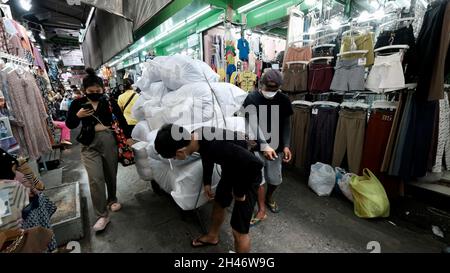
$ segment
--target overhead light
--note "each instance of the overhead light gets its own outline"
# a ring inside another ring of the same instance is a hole
[[[339,20],[335,18],[334,18],[330,20],[330,25],[333,30],[338,30],[340,28],[341,24]]]
[[[32,7],[32,3],[31,5],[32,0],[21,0],[19,1],[22,8],[27,11],[31,11],[30,10]]]
[[[123,56],[119,59],[114,61],[107,66],[111,67],[114,66],[120,62],[137,53],[145,48],[149,47],[150,46],[156,42],[161,40],[173,33],[177,31],[188,24],[203,16],[212,10],[214,10],[213,9],[210,5],[200,10],[196,13],[190,16],[183,21],[176,24],[170,28],[170,31],[164,32],[154,37]]]
[[[251,1],[251,2],[237,9],[238,13],[243,13],[256,7],[266,2],[268,2],[268,0],[254,0],[256,1]]]

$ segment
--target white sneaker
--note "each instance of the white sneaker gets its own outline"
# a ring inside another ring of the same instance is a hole
[[[93,230],[97,232],[99,231],[103,231],[110,222],[110,221],[108,217],[102,217],[98,219],[96,223],[93,227]]]

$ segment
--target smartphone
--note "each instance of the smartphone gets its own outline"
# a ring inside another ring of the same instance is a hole
[[[88,110],[93,110],[94,109],[92,105],[93,104],[87,103],[86,103],[82,105],[82,108]]]

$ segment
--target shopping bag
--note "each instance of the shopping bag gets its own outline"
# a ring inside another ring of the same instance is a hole
[[[354,201],[352,193],[350,186],[350,182],[353,176],[355,176],[354,174],[350,173],[346,173],[340,177],[337,182],[338,186],[338,187],[343,195],[347,197],[351,202],[355,202]]]
[[[355,176],[351,179],[350,184],[351,189],[354,201],[354,211],[357,216],[362,218],[366,218],[389,217],[390,211],[390,203],[384,188],[376,176],[368,169],[364,169],[363,176]]]
[[[329,196],[333,190],[335,183],[336,175],[334,169],[329,165],[318,162],[311,166],[311,173],[309,179],[308,185],[317,195],[322,196]]]

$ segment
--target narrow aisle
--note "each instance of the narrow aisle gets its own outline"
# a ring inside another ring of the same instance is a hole
[[[282,211],[278,214],[269,214],[269,218],[251,230],[252,244],[252,252],[266,253],[275,252],[291,253],[306,252],[369,252],[366,247],[370,241],[380,242],[382,252],[440,252],[444,245],[429,235],[391,224],[386,220],[368,220],[360,219],[354,215],[352,205],[345,200],[337,197],[318,197],[308,187],[306,181],[301,181],[293,171],[286,171],[286,182],[277,195]],[[75,144],[73,148],[64,152],[64,182],[80,181],[84,216],[85,237],[81,242],[83,252],[101,253],[120,252],[162,253],[197,252],[203,253],[212,252],[226,253],[234,248],[229,224],[229,213],[222,231],[220,244],[214,247],[193,249],[189,241],[200,234],[200,227],[193,214],[185,214],[184,221],[179,209],[169,196],[160,196],[152,192],[150,184],[139,179],[134,166],[124,168],[119,166],[118,183],[118,196],[124,208],[111,216],[111,223],[104,232],[96,235],[92,232],[91,227],[95,221],[86,174],[80,160],[80,144]],[[207,223],[212,207],[208,205],[200,209],[203,220]]]

